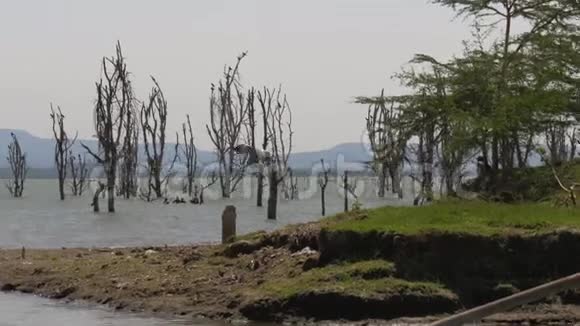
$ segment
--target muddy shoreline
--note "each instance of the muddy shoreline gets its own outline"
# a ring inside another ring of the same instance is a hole
[[[107,249],[83,249],[27,250],[23,260],[21,250],[0,250],[0,290],[34,294],[53,299],[77,300],[106,305],[114,309],[161,317],[177,317],[195,320],[202,318],[230,321],[290,322],[305,323],[329,320],[355,324],[392,322],[418,324],[434,320],[439,316],[462,310],[580,270],[580,262],[572,258],[580,256],[580,232],[562,230],[544,234],[529,235],[513,234],[495,237],[473,236],[462,234],[427,234],[407,236],[393,234],[328,232],[314,222],[269,233],[252,234],[229,245],[204,245]],[[580,294],[572,291],[538,304],[488,318],[490,324],[536,323],[553,324],[580,322]]]

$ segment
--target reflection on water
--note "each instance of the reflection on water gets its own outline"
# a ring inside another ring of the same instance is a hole
[[[158,326],[181,325],[211,325],[208,323],[197,323],[174,320],[161,320],[142,317],[125,313],[118,313],[100,308],[96,308],[76,303],[72,304],[66,304],[59,301],[45,299],[29,295],[13,294],[0,293],[0,326]]]
[[[38,248],[123,246],[186,244],[190,243],[219,241],[221,229],[221,213],[227,203],[237,206],[237,227],[240,234],[260,230],[271,230],[289,224],[317,220],[320,215],[320,197],[315,184],[312,192],[306,191],[308,185],[304,184],[301,195],[307,199],[290,201],[280,200],[278,221],[267,221],[265,208],[255,207],[255,198],[245,199],[238,194],[237,198],[226,200],[208,200],[205,205],[181,204],[164,205],[160,202],[147,203],[138,199],[132,200],[118,199],[116,205],[117,213],[113,214],[104,213],[94,214],[89,206],[90,194],[83,198],[68,197],[63,203],[57,199],[57,180],[28,180],[25,185],[24,198],[16,199],[10,198],[8,191],[0,186],[0,248],[17,247],[24,246]],[[378,199],[374,193],[374,185],[370,182],[361,182],[357,189],[360,202],[366,207],[372,207],[384,205],[400,205],[410,200],[411,196],[404,202],[394,199]],[[327,214],[339,213],[343,207],[342,191],[332,181],[327,188]],[[106,208],[105,200],[102,200],[101,207]]]

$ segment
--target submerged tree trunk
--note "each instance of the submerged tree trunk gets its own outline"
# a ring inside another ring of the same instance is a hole
[[[105,190],[105,184],[99,182],[99,187],[93,196],[92,207],[93,205],[93,211],[97,213],[100,212],[99,201],[99,197],[101,193]]]
[[[322,216],[325,216],[325,189],[321,189],[321,212]]]
[[[71,141],[64,129],[64,116],[60,108],[57,105],[57,111],[55,111],[51,103],[51,111],[50,116],[52,123],[52,128],[55,141],[55,149],[54,153],[55,165],[58,175],[58,183],[60,199],[65,200],[65,194],[64,187],[67,174],[68,157],[70,149],[74,143],[76,138]]]
[[[322,160],[321,158],[322,173],[319,173],[318,178],[318,184],[321,190],[321,212],[324,217],[326,212],[325,207],[325,191],[329,180],[328,175],[330,171],[329,169],[326,169],[323,158]]]
[[[263,200],[264,180],[264,169],[262,164],[260,164],[259,169],[259,171],[257,175],[257,207],[263,207]]]
[[[115,196],[115,184],[116,176],[114,171],[113,173],[109,174],[107,178],[107,185],[108,205],[108,212],[112,212],[111,213],[115,212],[114,200]]]
[[[95,126],[96,136],[98,140],[99,148],[97,153],[83,143],[82,145],[87,151],[102,166],[107,178],[108,206],[108,212],[114,212],[115,187],[115,183],[117,175],[117,166],[122,155],[123,151],[121,141],[126,132],[128,122],[126,119],[128,110],[132,110],[134,101],[131,83],[129,79],[130,74],[127,70],[119,42],[116,48],[116,55],[111,58],[102,58],[102,70],[104,79],[100,79],[96,84],[97,96],[95,107]]]

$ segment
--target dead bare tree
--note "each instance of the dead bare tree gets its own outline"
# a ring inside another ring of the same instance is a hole
[[[138,126],[137,114],[131,109],[126,111],[125,125],[126,123],[125,134],[123,139],[122,152],[123,154],[121,159],[119,177],[119,194],[127,199],[137,196],[138,180],[137,170],[138,166],[139,129]]]
[[[7,160],[9,164],[11,172],[11,178],[7,181],[6,186],[10,193],[13,197],[18,198],[22,197],[23,190],[26,177],[28,169],[26,161],[26,153],[23,153],[19,142],[15,134],[11,133],[12,140],[8,147],[8,153]]]
[[[262,152],[266,152],[268,148],[270,139],[270,134],[268,130],[268,122],[270,119],[272,113],[272,109],[275,102],[274,94],[276,93],[276,89],[269,89],[265,87],[261,90],[255,93],[259,104],[262,116],[261,123],[262,121],[262,139],[261,148]],[[256,173],[257,179],[257,207],[263,207],[263,196],[265,181],[265,164],[258,164]],[[256,126],[255,112],[253,102],[254,94],[253,90],[248,94],[251,94],[252,101],[247,101],[252,104],[249,108],[249,116],[251,136],[251,143],[253,148],[256,148],[256,136],[255,132]]]
[[[185,160],[187,172],[186,175],[186,183],[185,187],[189,196],[191,197],[193,193],[193,188],[195,179],[195,175],[197,170],[197,151],[196,147],[194,143],[194,137],[193,130],[191,126],[190,117],[191,116],[187,115],[187,122],[182,124],[182,130],[184,141],[182,149],[182,153]]]
[[[95,127],[96,135],[99,145],[99,149],[97,153],[84,144],[81,144],[93,158],[102,166],[106,176],[106,185],[108,197],[108,212],[115,212],[115,186],[117,175],[117,168],[122,151],[122,145],[121,141],[125,133],[126,125],[125,120],[127,115],[127,111],[132,109],[132,105],[134,101],[132,89],[125,61],[122,52],[120,43],[118,42],[116,48],[116,55],[110,58],[102,58],[103,77],[96,84],[97,98],[94,112],[95,118]]]
[[[402,199],[403,193],[401,186],[401,171],[404,159],[408,141],[412,134],[408,123],[403,113],[403,108],[404,100],[393,97],[385,97],[383,91],[380,96],[369,98],[357,98],[357,103],[368,104],[369,108],[367,116],[367,130],[374,156],[373,161],[374,167],[379,173],[379,194],[384,192],[386,177],[386,173],[391,178],[392,192],[397,194]]]
[[[386,110],[382,110],[380,105],[376,105],[375,103],[371,103],[369,106],[366,119],[366,127],[371,151],[373,152],[373,160],[370,165],[371,169],[378,175],[378,197],[385,197],[385,189],[386,191],[388,173],[387,166],[383,160],[382,156],[387,147],[388,135],[385,128],[383,128]],[[380,94],[383,96],[384,92]]]
[[[294,172],[292,168],[288,168],[288,181],[285,185],[286,198],[290,200],[297,200],[298,198],[298,176],[294,177]]]
[[[71,174],[71,180],[70,185],[71,191],[74,196],[82,196],[83,193],[87,186],[87,179],[89,171],[88,172],[86,157],[79,154],[75,157],[71,151],[69,154],[69,167]]]
[[[292,149],[292,140],[293,136],[292,123],[292,113],[286,95],[282,95],[281,86],[276,90],[275,103],[269,116],[268,125],[268,137],[270,141],[271,155],[271,159],[268,166],[269,192],[267,215],[267,219],[276,219],[277,214],[278,190],[279,186],[285,179],[288,172],[288,162]]]
[[[322,216],[325,216],[325,194],[326,188],[328,184],[329,178],[328,176],[330,172],[330,167],[328,170],[325,166],[324,161],[325,160],[321,159],[322,171],[318,176],[318,184],[321,190],[321,204]]]
[[[223,75],[223,79],[218,82],[217,86],[212,84],[211,88],[210,105],[210,124],[206,124],[206,129],[215,148],[217,159],[220,167],[219,172],[220,185],[223,198],[230,198],[231,194],[235,189],[244,176],[246,164],[241,156],[235,154],[233,149],[238,143],[242,137],[242,131],[248,112],[248,100],[244,94],[239,79],[239,67],[242,60],[246,55],[247,51],[237,57],[237,61],[234,67],[225,67]]]
[[[55,141],[55,147],[54,156],[58,177],[59,191],[60,199],[65,200],[65,193],[64,188],[67,175],[68,156],[69,152],[76,140],[76,136],[71,140],[68,136],[64,128],[64,121],[65,117],[58,105],[56,110],[51,103],[50,108],[51,112],[50,117],[52,121],[52,128]]]
[[[154,85],[149,96],[149,100],[147,104],[144,103],[141,110],[141,125],[145,152],[149,177],[148,188],[152,190],[157,198],[163,198],[163,185],[171,173],[171,170],[178,156],[178,147],[177,145],[171,165],[167,171],[165,176],[162,175],[163,169],[166,140],[167,106],[167,102],[161,89],[155,78],[151,77]]]

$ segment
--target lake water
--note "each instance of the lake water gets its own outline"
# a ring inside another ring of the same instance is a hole
[[[68,196],[65,201],[58,200],[57,180],[26,180],[24,198],[13,199],[5,188],[0,186],[0,248],[18,248],[23,246],[30,248],[145,246],[214,242],[221,240],[221,213],[226,205],[235,205],[237,209],[237,226],[239,234],[260,230],[272,230],[289,224],[316,220],[320,218],[320,196],[315,180],[302,179],[300,183],[300,200],[279,200],[279,218],[275,221],[266,220],[265,209],[256,207],[251,183],[244,181],[234,198],[227,200],[218,200],[217,189],[212,189],[206,193],[206,205],[170,204],[118,199],[116,203],[116,213],[94,213],[89,205],[92,196],[90,191],[83,198]],[[0,326],[21,326],[109,325],[114,326],[203,325],[199,323],[160,320],[113,312],[95,306],[65,303],[27,295],[0,293]],[[360,179],[356,191],[359,200],[364,207],[408,204],[412,197],[410,193],[406,195],[407,199],[403,201],[394,198],[380,199],[375,195],[375,181]],[[336,181],[331,180],[326,191],[328,215],[343,211],[343,191],[338,189]],[[106,200],[101,198],[101,208],[106,210]],[[264,195],[264,205],[268,196]]]
[[[118,313],[102,308],[80,303],[66,303],[59,301],[40,298],[35,296],[19,294],[6,294],[0,293],[0,326],[159,326],[182,325],[220,325],[216,323],[204,322],[189,322],[177,320],[163,320],[143,317],[126,313]]]
[[[15,248],[23,246],[30,248],[93,247],[189,244],[194,243],[219,241],[221,237],[221,213],[226,205],[235,205],[237,209],[237,229],[239,234],[260,230],[272,230],[288,224],[312,221],[320,218],[321,211],[320,196],[316,186],[309,189],[305,180],[299,195],[305,199],[295,200],[280,200],[278,207],[279,217],[276,221],[266,220],[266,209],[256,207],[254,195],[250,192],[251,186],[242,186],[234,198],[226,200],[214,199],[218,191],[206,193],[206,205],[174,204],[164,205],[161,201],[147,202],[137,199],[126,200],[116,199],[116,213],[93,213],[90,206],[91,194],[80,198],[70,196],[64,201],[58,200],[57,180],[28,180],[25,185],[25,193],[23,198],[13,199],[5,188],[0,187],[0,248]],[[408,204],[412,197],[409,193],[407,200],[378,198],[374,193],[373,181],[361,181],[357,188],[359,200],[364,207]],[[337,188],[336,183],[330,182],[326,191],[327,202],[326,207],[327,214],[333,214],[343,210],[343,194]],[[106,199],[101,199],[101,209],[106,211]],[[265,205],[267,194],[263,200]]]

